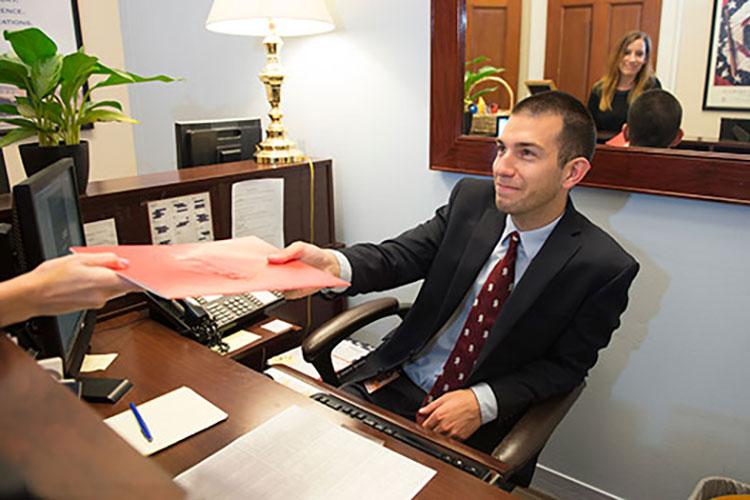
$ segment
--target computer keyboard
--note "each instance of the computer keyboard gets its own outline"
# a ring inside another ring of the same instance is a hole
[[[359,420],[365,424],[376,429],[405,443],[483,480],[488,480],[493,473],[490,469],[471,459],[447,449],[412,432],[378,417],[371,413],[330,394],[324,393],[316,393],[309,397],[337,411],[343,412],[352,418]]]

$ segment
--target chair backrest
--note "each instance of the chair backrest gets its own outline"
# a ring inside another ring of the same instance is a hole
[[[504,477],[509,477],[532,459],[542,450],[552,433],[578,398],[585,387],[585,381],[568,393],[550,398],[532,405],[495,449],[491,455],[509,466],[508,470],[504,473]]]

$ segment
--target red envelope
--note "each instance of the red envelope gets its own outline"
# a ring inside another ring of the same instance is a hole
[[[231,295],[260,290],[285,290],[349,286],[349,283],[299,261],[294,261],[283,264],[270,264],[267,260],[268,255],[278,251],[278,249],[255,236],[201,243],[166,245],[129,245],[86,247],[74,247],[70,249],[75,253],[99,253],[110,252],[130,261],[127,269],[117,271],[120,275],[147,290],[170,299],[192,297],[202,295]]]

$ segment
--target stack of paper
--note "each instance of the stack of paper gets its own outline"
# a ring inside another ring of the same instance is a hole
[[[244,498],[285,499],[296,498],[332,500],[336,499],[379,500],[411,498],[416,495],[435,474],[434,470],[385,448],[332,422],[315,412],[295,407],[288,409],[177,477],[175,481],[188,491],[190,498]]]

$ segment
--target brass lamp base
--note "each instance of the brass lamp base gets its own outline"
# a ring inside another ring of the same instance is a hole
[[[304,153],[297,148],[294,142],[286,138],[274,138],[268,137],[257,146],[255,157],[258,164],[271,165],[300,162],[306,159]]]
[[[270,119],[266,138],[258,145],[255,157],[258,164],[271,165],[286,163],[300,162],[306,159],[305,155],[297,148],[294,142],[287,138],[285,129],[282,123],[282,113],[280,108],[281,94],[281,86],[284,79],[284,74],[279,57],[279,53],[283,44],[280,38],[275,32],[275,27],[271,21],[269,28],[271,32],[263,41],[267,52],[266,65],[259,76],[266,89],[267,97],[271,108],[268,115]]]

